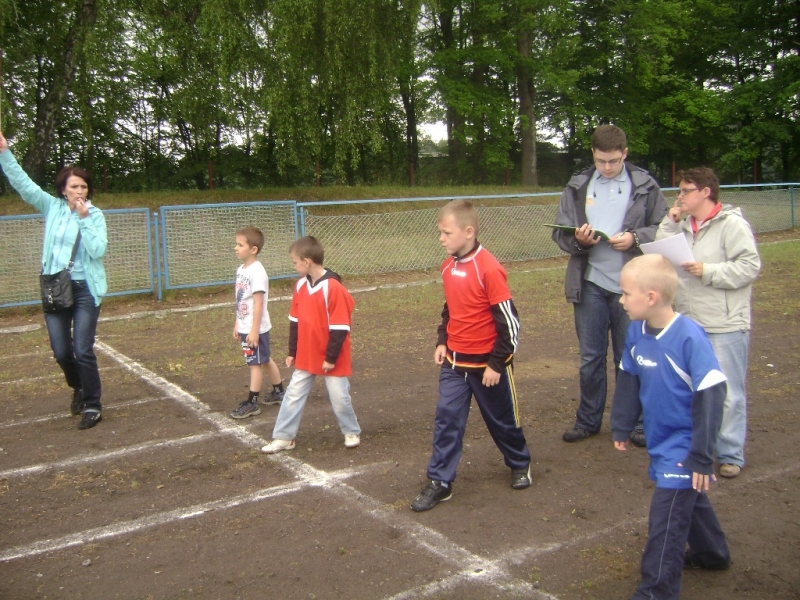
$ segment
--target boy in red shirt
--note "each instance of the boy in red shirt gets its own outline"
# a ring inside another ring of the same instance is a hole
[[[287,367],[295,366],[295,370],[286,390],[273,431],[273,440],[261,449],[268,454],[294,449],[296,435],[304,407],[316,376],[324,376],[331,404],[348,448],[354,448],[360,444],[360,428],[351,403],[348,377],[352,374],[350,341],[351,317],[354,306],[354,301],[337,274],[323,267],[324,249],[315,237],[307,236],[295,241],[290,248],[290,256],[295,269],[302,277],[295,284],[289,318],[290,322],[289,355],[286,359]]]
[[[446,301],[443,309],[434,361],[441,366],[434,431],[433,450],[427,471],[430,481],[411,505],[412,511],[425,511],[452,497],[452,485],[462,453],[462,443],[471,401],[474,396],[491,436],[511,470],[511,488],[522,489],[531,486],[530,455],[520,423],[512,367],[513,355],[517,345],[519,322],[507,283],[506,272],[499,263],[477,240],[478,224],[477,212],[469,201],[455,200],[444,206],[438,214],[439,241],[450,256],[441,266]]]

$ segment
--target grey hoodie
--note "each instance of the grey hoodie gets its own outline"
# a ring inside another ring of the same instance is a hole
[[[729,205],[723,205],[719,213],[701,225],[696,236],[693,235],[690,218],[685,218],[674,224],[668,216],[664,217],[657,231],[656,239],[661,239],[681,233],[685,236],[696,261],[703,263],[703,276],[699,277],[680,272],[680,285],[676,299],[676,307],[679,312],[695,320],[709,333],[726,333],[751,329],[751,298],[752,284],[758,276],[761,264],[753,232],[749,224],[743,217],[740,209]]]

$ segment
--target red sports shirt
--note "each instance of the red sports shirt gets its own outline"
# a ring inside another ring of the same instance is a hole
[[[289,317],[290,321],[297,324],[297,342],[295,356],[295,367],[316,375],[333,376],[348,376],[352,374],[350,339],[351,317],[354,306],[354,300],[335,273],[327,270],[324,275],[312,286],[308,278],[300,278],[295,285]],[[326,373],[321,369],[329,349],[330,334],[334,331],[347,332],[334,364],[334,369]]]

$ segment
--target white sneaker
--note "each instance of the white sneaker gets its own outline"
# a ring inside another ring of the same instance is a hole
[[[273,439],[270,443],[262,447],[262,452],[269,454],[271,454],[286,450],[293,450],[295,447],[295,440],[289,440]]]
[[[345,434],[345,441],[344,443],[347,448],[354,448],[360,445],[360,436],[357,434]]]

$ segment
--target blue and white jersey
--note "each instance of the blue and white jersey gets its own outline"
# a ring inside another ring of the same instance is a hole
[[[651,458],[649,474],[659,488],[692,488],[692,470],[677,465],[684,462],[691,447],[693,428],[699,425],[692,420],[705,420],[709,417],[701,410],[693,411],[692,403],[696,393],[726,381],[705,331],[689,318],[676,314],[675,318],[656,335],[649,334],[644,321],[632,321],[628,331],[620,369],[639,378],[639,396],[643,410],[648,452]]]

